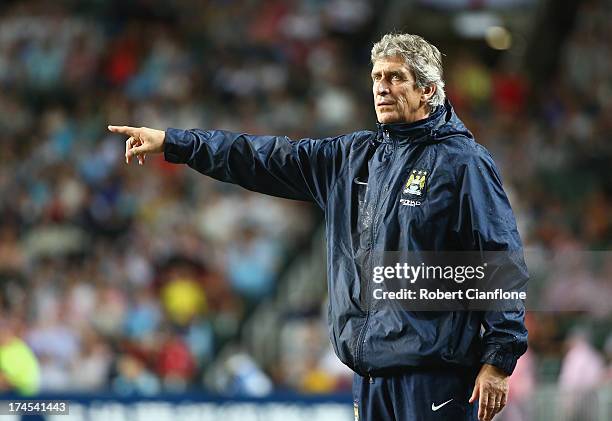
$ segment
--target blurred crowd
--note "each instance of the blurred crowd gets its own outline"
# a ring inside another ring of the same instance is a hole
[[[305,44],[321,34],[300,33],[299,26],[317,32],[308,22],[317,10],[291,8],[279,1],[262,8],[255,2],[198,5],[193,14],[184,14],[195,4],[167,11],[164,2],[150,2],[144,11],[140,2],[106,2],[106,9],[80,8],[80,2],[18,1],[0,6],[0,135],[2,147],[0,162],[0,278],[3,315],[7,330],[24,339],[39,360],[40,391],[112,389],[121,393],[154,393],[202,386],[202,375],[225,343],[233,339],[254,305],[274,292],[276,279],[286,263],[312,231],[316,218],[308,205],[264,197],[206,179],[192,171],[153,158],[143,169],[123,163],[124,139],[106,132],[107,123],[157,127],[215,127],[256,132],[296,133],[333,128],[337,130],[355,115],[340,83],[313,75],[326,69],[307,65],[311,48]],[[331,103],[336,115],[327,115],[317,129],[310,123],[329,106],[315,101]],[[271,39],[279,32],[286,33],[286,51],[280,51]],[[328,94],[322,100],[311,91],[314,78]],[[317,54],[324,56],[338,44],[331,41],[329,46],[321,45]],[[150,16],[159,7],[164,16]],[[258,16],[249,27],[247,16]],[[325,13],[342,13],[330,6]]]
[[[207,370],[225,344],[233,344],[243,322],[257,304],[273,294],[283,267],[308,239],[319,217],[309,205],[265,197],[209,180],[188,169],[153,159],[143,168],[123,164],[124,140],[105,131],[106,123],[155,127],[216,128],[301,137],[327,136],[374,126],[369,80],[369,50],[375,35],[375,2],[363,0],[235,1],[98,1],[85,6],[76,1],[54,2],[27,0],[0,5],[0,295],[5,334],[0,343],[25,343],[39,362],[40,391],[95,390],[148,394],[202,387]],[[503,54],[491,65],[468,49],[449,52],[445,64],[449,98],[478,141],[489,148],[501,171],[527,250],[567,253],[609,249],[612,242],[612,182],[609,172],[612,100],[612,41],[606,27],[612,16],[611,1],[585,1],[563,46],[557,72],[535,85],[512,56]],[[612,378],[612,339],[607,338],[612,314],[612,267],[610,256],[601,251],[603,262],[589,271],[564,259],[557,271],[532,280],[533,289],[547,306],[561,313],[531,313],[527,319],[532,347],[517,369],[515,399],[526,398],[537,380],[559,380],[562,385],[597,385]],[[308,392],[350,390],[350,375],[331,354],[319,302],[306,311],[291,315],[281,333],[281,360],[277,367],[260,367],[238,343],[226,361],[225,377],[215,383],[226,393],[261,393],[280,386]],[[583,384],[570,380],[589,366]],[[591,333],[575,333],[577,323]]]

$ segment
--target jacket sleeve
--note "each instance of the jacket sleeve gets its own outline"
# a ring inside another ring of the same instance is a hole
[[[481,255],[486,254],[494,256],[496,267],[504,267],[498,273],[497,285],[505,285],[514,290],[525,290],[529,276],[524,260],[522,245],[511,206],[503,189],[500,175],[489,153],[478,145],[476,153],[465,160],[459,167],[458,180],[460,190],[454,230],[458,236],[463,250],[479,251]],[[480,362],[496,366],[511,375],[518,359],[527,349],[527,330],[524,323],[525,313],[523,300],[512,306],[512,311],[484,311],[482,320],[483,334],[483,353]]]
[[[184,130],[169,128],[166,132],[164,156],[167,161],[173,163],[184,163],[201,173],[221,181],[237,184],[249,190],[280,197],[315,202],[323,209],[330,190],[344,160],[342,151],[351,135],[347,135],[324,139],[305,139],[294,141],[286,137],[274,136],[259,136],[235,133],[219,130]]]

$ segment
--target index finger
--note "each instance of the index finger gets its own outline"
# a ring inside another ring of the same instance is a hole
[[[125,135],[132,136],[136,133],[137,129],[138,128],[127,126],[118,126],[108,125],[108,130],[114,133],[124,134]]]

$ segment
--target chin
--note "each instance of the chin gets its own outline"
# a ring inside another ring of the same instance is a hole
[[[400,120],[397,116],[391,115],[384,116],[384,115],[378,117],[378,121],[383,124],[389,124],[399,122]]]

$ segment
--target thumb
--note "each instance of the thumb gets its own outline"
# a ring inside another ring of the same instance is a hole
[[[469,402],[470,404],[474,402],[479,396],[480,389],[478,380],[477,382],[476,380],[472,394],[469,400]]]

